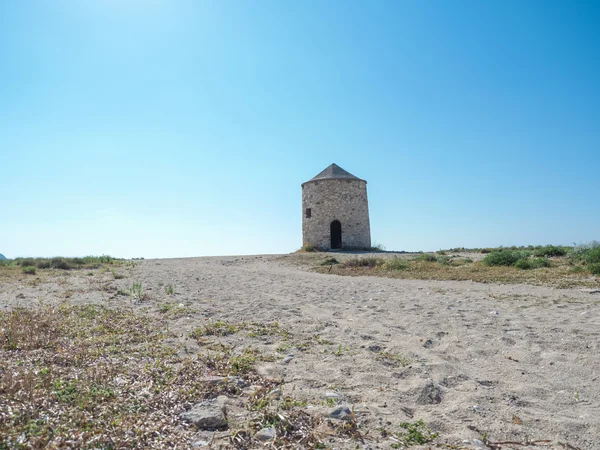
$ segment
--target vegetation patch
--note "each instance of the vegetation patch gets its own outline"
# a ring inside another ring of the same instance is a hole
[[[402,430],[393,434],[393,435],[399,442],[392,444],[392,448],[401,448],[416,445],[421,445],[426,444],[434,440],[438,435],[437,433],[433,433],[425,424],[422,419],[420,419],[414,422],[402,422],[399,426]]]
[[[301,253],[312,253],[317,252],[320,250],[319,249],[311,244],[305,244],[296,252]]]
[[[332,257],[328,258],[326,258],[320,265],[324,266],[329,265],[339,264],[339,262],[336,258]]]
[[[34,266],[23,266],[22,268],[22,272],[25,274],[36,274],[36,267]]]
[[[490,266],[513,266],[520,260],[526,260],[531,256],[531,252],[522,250],[502,250],[498,251],[494,251],[488,254],[483,260],[483,264]]]
[[[192,427],[180,427],[178,417],[187,405],[223,394],[241,399],[249,415],[235,424],[231,422],[226,447],[253,448],[263,444],[254,435],[263,427],[275,427],[276,435],[273,445],[278,448],[325,448],[317,430],[324,418],[304,411],[306,403],[287,395],[280,395],[282,380],[265,380],[255,371],[257,361],[270,361],[269,357],[252,348],[233,348],[214,343],[198,354],[181,357],[170,342],[175,337],[165,328],[163,320],[136,314],[130,309],[110,309],[96,305],[78,306],[63,304],[55,307],[49,306],[0,312],[0,448],[188,448],[197,430]],[[277,324],[249,324],[240,328],[263,334],[282,334]],[[356,432],[356,423],[333,427],[334,435],[346,438]],[[246,394],[241,387],[250,385],[258,387],[253,394]],[[224,383],[209,381],[216,376],[224,377]],[[228,329],[220,325],[214,329]]]
[[[556,257],[565,256],[571,249],[568,247],[560,246],[549,245],[541,247],[535,248],[533,251],[533,255],[537,257]]]
[[[523,283],[537,285],[548,285],[560,288],[581,287],[596,288],[600,287],[600,280],[593,275],[600,275],[600,243],[594,242],[573,247],[553,246],[537,246],[484,249],[455,249],[439,252],[435,254],[425,253],[412,257],[385,256],[377,257],[369,256],[340,259],[340,264],[327,266],[312,266],[315,272],[353,276],[370,275],[410,279],[437,280],[466,280],[485,283]],[[483,258],[473,258],[466,252],[486,254]]]
[[[0,442],[0,448],[55,448],[64,446],[82,448],[155,447],[163,445],[184,444],[187,440],[168,425],[182,403],[203,394],[205,386],[196,375],[205,369],[200,362],[191,360],[178,368],[174,350],[163,343],[167,335],[160,323],[125,310],[113,310],[91,305],[82,307],[63,305],[56,307],[47,306],[36,309],[19,309],[9,312],[0,312]]]
[[[108,255],[104,255],[100,256],[92,256],[68,258],[64,257],[42,258],[16,258],[13,260],[7,260],[6,265],[15,265],[23,267],[28,266],[33,266],[39,269],[51,269],[49,268],[65,270],[98,268],[104,265],[118,264],[120,261]]]
[[[396,257],[393,258],[388,260],[383,264],[384,269],[394,271],[407,269],[409,266],[409,262],[404,259]]]
[[[342,267],[347,268],[370,268],[381,267],[385,262],[385,260],[381,258],[371,257],[365,257],[363,258],[356,258],[350,259],[346,261],[342,264]]]
[[[247,331],[249,337],[254,337],[272,335],[281,335],[286,341],[290,334],[285,330],[281,328],[277,322],[269,323],[246,322],[234,323],[221,320],[215,322],[209,323],[197,328],[192,332],[191,336],[196,339],[202,341],[203,337],[208,336],[226,336],[231,335],[243,330]]]

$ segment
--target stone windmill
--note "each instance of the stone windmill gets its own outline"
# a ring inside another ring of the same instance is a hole
[[[303,244],[323,249],[354,249],[371,247],[370,226],[366,186],[367,182],[351,174],[335,164],[331,165],[310,180],[302,184],[302,197],[303,219],[302,225],[303,237]]]

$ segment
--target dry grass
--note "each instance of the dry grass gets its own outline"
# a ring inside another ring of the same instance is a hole
[[[591,275],[586,268],[573,262],[570,257],[558,257],[550,258],[550,267],[544,267],[531,270],[525,270],[510,266],[488,266],[479,261],[474,261],[459,255],[439,256],[427,254],[410,257],[351,257],[347,258],[340,264],[330,267],[315,266],[313,270],[322,273],[328,273],[340,275],[357,276],[365,275],[407,279],[434,280],[453,280],[472,281],[486,283],[520,283],[536,285],[547,285],[560,288],[579,287],[600,288],[600,279]]]
[[[267,426],[277,429],[277,439],[272,443],[275,448],[326,448],[321,438],[324,418],[305,410],[306,403],[287,395],[273,395],[273,391],[281,388],[283,381],[262,378],[255,369],[257,362],[275,359],[252,348],[232,348],[210,338],[233,332],[245,332],[251,337],[272,336],[285,341],[289,335],[275,323],[214,323],[193,334],[190,339],[200,339],[201,352],[182,356],[163,319],[137,314],[133,309],[110,309],[97,305],[73,306],[65,303],[55,307],[48,306],[0,312],[0,448],[187,448],[196,430],[182,424],[178,416],[188,405],[223,394],[240,400],[245,406],[245,417],[237,423],[231,422],[224,447],[249,448],[263,446],[254,436],[255,432]],[[358,425],[355,421],[328,426],[327,437],[359,438]],[[238,383],[209,383],[206,376],[242,377],[244,386],[259,386],[252,394],[245,393]]]

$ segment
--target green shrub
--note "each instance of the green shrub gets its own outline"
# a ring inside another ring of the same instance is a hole
[[[383,265],[384,269],[389,270],[404,270],[408,268],[409,266],[409,262],[404,259],[399,258],[395,256],[395,257],[386,261]]]
[[[499,250],[489,254],[484,258],[482,262],[487,266],[512,266],[521,259],[527,259],[532,254],[527,251],[523,250]]]
[[[567,248],[559,246],[547,245],[547,246],[535,248],[532,254],[537,257],[552,257],[565,256],[567,253]]]
[[[494,251],[486,256],[482,261],[485,265],[492,266],[513,266],[517,261],[529,258],[530,252],[522,250],[501,250],[499,251]]]
[[[414,445],[422,445],[432,441],[439,435],[431,431],[421,419],[420,419],[412,423],[408,422],[401,423],[399,426],[403,430],[393,434],[400,442],[391,444],[391,448],[402,448]]]
[[[583,253],[583,258],[586,263],[591,264],[595,264],[600,263],[600,247],[596,247],[588,250]]]
[[[46,269],[51,267],[51,265],[50,260],[46,259],[38,259],[36,264],[39,269]]]
[[[591,273],[595,275],[600,275],[600,263],[589,264],[588,268]]]
[[[518,259],[514,264],[514,266],[520,269],[524,270],[528,270],[533,268],[533,266],[532,262],[528,259]]]
[[[17,258],[15,262],[20,266],[22,267],[27,266],[35,266],[35,260],[32,258]]]
[[[545,267],[550,267],[550,261],[546,258],[523,258],[515,262],[514,266],[520,269],[524,270],[535,269]]]
[[[535,258],[531,261],[533,268],[551,267],[550,266],[550,262],[547,258],[543,257],[544,258]]]
[[[71,265],[69,264],[65,258],[59,257],[55,257],[50,260],[50,266],[53,268],[66,270],[71,269]]]
[[[447,256],[440,256],[436,258],[436,261],[440,264],[444,265],[448,265],[450,263],[451,259]]]
[[[112,264],[115,260],[116,259],[108,255],[102,255],[100,256],[87,256],[79,259],[83,260],[85,265],[86,264]]]
[[[32,274],[32,275],[36,273],[36,267],[32,266],[22,266],[22,269],[23,273],[28,274]]]
[[[413,259],[416,261],[431,262],[436,262],[437,258],[434,255],[430,254],[422,254],[417,256]]]

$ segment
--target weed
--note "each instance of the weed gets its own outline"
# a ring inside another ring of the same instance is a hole
[[[422,419],[420,419],[414,422],[403,422],[398,426],[404,430],[393,434],[401,442],[392,444],[392,448],[400,448],[404,446],[421,445],[425,444],[434,440],[439,435],[436,433],[432,433],[430,429],[425,424]]]
[[[230,353],[225,353],[221,352],[217,353],[213,353],[206,355],[199,355],[199,359],[210,369],[221,376],[239,376],[246,375],[254,370],[255,363],[259,359],[259,355],[258,351],[251,349],[244,349],[243,353],[239,355],[234,355]]]
[[[313,336],[313,340],[318,344],[323,345],[332,345],[335,343],[331,341],[326,339],[325,339],[318,335],[314,335],[316,336]]]
[[[378,360],[382,361],[386,365],[394,366],[399,365],[402,367],[406,367],[411,364],[411,360],[403,355],[398,355],[383,351],[379,351],[378,354]]]
[[[311,244],[306,243],[297,251],[300,252],[304,252],[308,253],[317,252],[318,250],[315,246]]]
[[[253,322],[248,324],[244,323],[240,324],[240,329],[242,328],[248,330],[248,336],[251,337],[278,335],[282,336],[286,341],[289,337],[289,333],[285,330],[281,329],[277,322],[269,323],[266,324]]]
[[[306,407],[308,402],[304,401],[299,401],[289,396],[285,396],[281,402],[280,407],[284,410],[288,410],[292,409],[296,407]]]
[[[340,343],[337,349],[334,353],[334,355],[339,357],[340,356],[345,352],[343,351],[347,351],[350,349],[342,347],[342,343],[341,345]]]
[[[111,271],[112,274],[114,279],[123,279],[125,276],[116,272],[114,268],[112,268]]]
[[[386,270],[404,270],[408,268],[409,267],[409,263],[405,259],[397,258],[399,257],[395,257],[393,258],[388,260],[383,264],[383,268]]]
[[[287,353],[291,347],[290,345],[286,344],[280,344],[276,349],[277,352],[280,353]]]
[[[168,284],[170,285],[166,285],[164,289],[165,289],[165,293],[168,295],[173,295],[174,293],[174,288],[172,284]]]
[[[332,257],[325,259],[320,265],[324,266],[326,265],[330,265],[339,264],[339,262],[336,258]]]
[[[436,262],[443,265],[447,265],[449,264],[451,260],[448,256],[443,255],[436,258]]]
[[[327,398],[324,403],[325,403],[326,406],[331,407],[336,406],[338,403],[337,399],[333,398]]]
[[[142,301],[144,298],[144,294],[141,282],[134,282],[130,288],[129,289],[129,293],[131,301],[135,300]]]
[[[385,262],[382,258],[368,257],[363,258],[355,258],[344,262],[341,266],[348,268],[356,268],[365,267],[369,268],[378,267],[382,266]]]
[[[221,320],[216,322],[210,323],[203,326],[197,328],[192,332],[191,336],[197,339],[203,336],[225,336],[236,333],[243,327],[239,324],[232,324]]]

